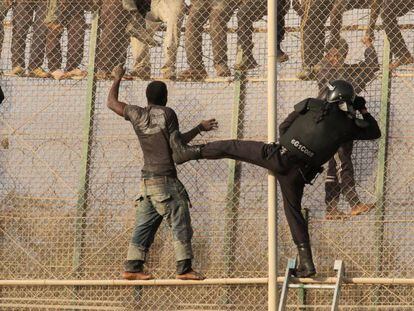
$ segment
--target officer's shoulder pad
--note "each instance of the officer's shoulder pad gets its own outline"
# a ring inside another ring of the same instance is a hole
[[[295,105],[294,108],[295,111],[299,113],[302,113],[306,111],[308,107],[308,103],[309,99],[308,97],[307,99],[303,100]]]
[[[324,107],[325,107],[326,101],[324,100],[319,99],[315,98],[310,98],[306,99],[306,111],[310,110],[314,111],[318,111]]]
[[[309,103],[316,104],[324,105],[326,102],[325,100],[317,98],[309,98],[307,99]]]

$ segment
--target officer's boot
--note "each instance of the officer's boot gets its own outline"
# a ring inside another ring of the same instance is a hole
[[[309,243],[302,243],[297,245],[298,249],[299,263],[295,271],[295,276],[298,277],[308,277],[312,276],[317,273],[316,272],[312,257],[312,253],[311,248]]]
[[[181,135],[178,131],[174,131],[170,137],[170,146],[173,152],[172,158],[176,164],[181,164],[191,160],[196,160],[201,159],[201,150],[204,145],[198,145],[190,146],[183,143]]]

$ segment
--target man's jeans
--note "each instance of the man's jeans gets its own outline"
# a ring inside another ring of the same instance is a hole
[[[191,243],[193,233],[189,209],[190,203],[188,195],[183,185],[177,178],[169,177],[156,177],[148,179],[141,179],[140,195],[137,201],[136,222],[131,241],[128,250],[126,271],[133,272],[134,261],[145,261],[148,251],[154,240],[155,235],[163,219],[165,219],[170,228],[172,229],[176,261],[179,261],[193,258]]]

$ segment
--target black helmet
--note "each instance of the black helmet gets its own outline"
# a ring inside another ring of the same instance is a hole
[[[356,95],[353,86],[349,82],[342,80],[335,80],[333,81],[332,81],[327,84],[326,101],[330,103],[336,102],[339,101],[344,101],[349,104],[352,104],[354,100]]]

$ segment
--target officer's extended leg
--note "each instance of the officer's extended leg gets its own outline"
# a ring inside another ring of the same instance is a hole
[[[277,161],[274,157],[277,153],[272,153],[274,145],[261,142],[253,141],[227,140],[217,141],[208,143],[203,147],[201,149],[201,157],[204,159],[218,159],[227,158],[246,162],[257,165],[272,171],[277,171]]]
[[[293,168],[285,175],[278,175],[277,177],[281,188],[284,204],[284,210],[294,243],[297,245],[299,258],[299,264],[295,273],[297,277],[308,277],[314,275],[316,272],[313,262],[307,223],[302,214],[301,209],[301,204],[305,183],[305,182],[298,168]]]
[[[179,132],[176,131],[170,135],[170,145],[173,151],[173,158],[175,163],[181,164],[191,160],[206,159],[220,159],[227,158],[247,162],[277,172],[281,172],[281,167],[280,154],[277,145],[254,141],[224,140],[207,143],[206,145],[199,145],[191,146],[183,143]]]

